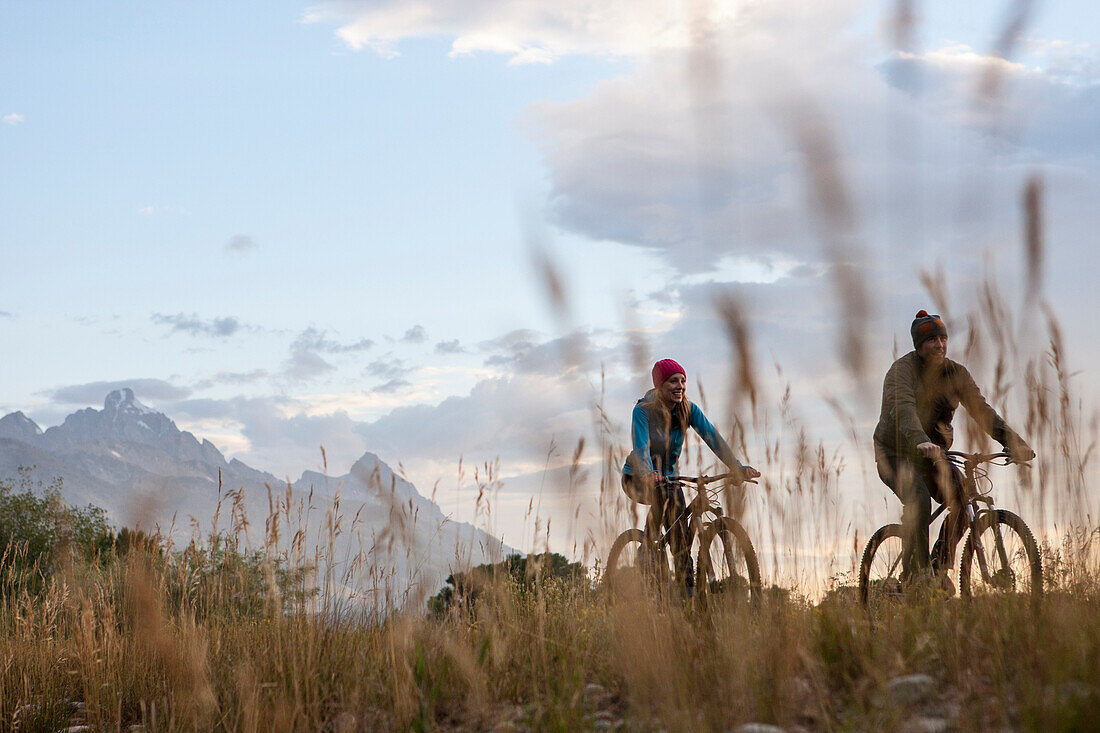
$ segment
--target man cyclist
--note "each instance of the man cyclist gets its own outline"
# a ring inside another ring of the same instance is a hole
[[[760,473],[752,467],[743,465],[735,458],[731,449],[699,407],[686,398],[686,374],[684,368],[673,359],[662,359],[654,364],[652,375],[654,388],[637,401],[632,413],[632,451],[623,467],[622,486],[625,493],[636,502],[653,505],[662,524],[671,529],[670,546],[676,562],[678,575],[689,598],[694,595],[694,576],[685,523],[675,521],[687,508],[683,492],[678,484],[668,483],[664,479],[676,475],[677,463],[682,451],[686,429],[693,428],[729,469],[743,480],[759,477]],[[649,531],[656,531],[658,527],[648,527]]]
[[[1036,455],[987,402],[965,366],[946,358],[948,335],[941,317],[920,310],[910,326],[914,349],[894,362],[884,379],[881,415],[873,436],[876,464],[880,478],[903,501],[902,528],[903,551],[901,580],[907,584],[927,575],[930,568],[947,588],[946,571],[953,566],[955,548],[968,526],[962,512],[962,473],[946,459],[945,451],[951,447],[953,439],[952,418],[960,402],[982,430],[1007,449],[1014,462],[1026,462]],[[930,559],[929,534],[931,499],[948,504],[950,512],[945,522],[944,543],[937,542]]]

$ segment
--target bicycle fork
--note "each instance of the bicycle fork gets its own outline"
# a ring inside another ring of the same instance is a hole
[[[1009,562],[998,520],[997,522],[992,504],[980,514],[974,511],[974,503],[970,501],[967,505],[968,520],[970,524],[971,536],[970,541],[973,547],[983,579],[987,583],[992,583],[993,579],[981,540],[980,532],[976,519],[986,513],[994,514],[991,524],[996,552],[1002,568],[1009,568]]]

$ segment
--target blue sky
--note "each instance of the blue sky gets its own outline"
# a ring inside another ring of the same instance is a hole
[[[959,320],[975,303],[974,274],[991,258],[1012,303],[1020,306],[1019,193],[1028,174],[1044,176],[1051,248],[1045,293],[1063,316],[1081,365],[1095,352],[1097,325],[1079,314],[1090,304],[1098,165],[1099,22],[1085,3],[1036,3],[1007,65],[988,57],[1015,3],[919,3],[911,56],[894,56],[884,29],[892,4],[771,2],[711,4],[712,48],[690,43],[685,4],[565,1],[548,9],[529,1],[348,0],[316,3],[7,3],[0,7],[0,337],[20,358],[4,360],[0,412],[22,410],[47,428],[78,407],[98,405],[111,385],[139,383],[138,396],[233,456],[290,477],[317,465],[321,443],[339,473],[366,449],[405,469],[422,488],[440,478],[457,484],[456,462],[501,459],[503,474],[534,482],[552,437],[560,447],[591,431],[591,406],[606,375],[608,409],[622,421],[646,382],[629,345],[687,362],[720,404],[732,352],[712,303],[731,294],[746,301],[763,364],[781,363],[808,420],[828,415],[823,393],[857,399],[867,389],[845,367],[829,327],[845,317],[829,279],[828,230],[805,187],[797,133],[808,120],[831,137],[857,225],[840,232],[869,283],[871,370],[880,369],[915,308],[927,303],[918,272],[936,263],[974,265],[951,282]],[[553,308],[532,252],[548,257],[566,285],[568,309]],[[978,81],[989,68],[1001,69],[1007,91],[988,109],[974,103]],[[511,501],[525,507],[530,496],[518,487]]]

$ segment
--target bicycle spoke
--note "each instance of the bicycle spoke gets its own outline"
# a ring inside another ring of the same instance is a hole
[[[700,547],[697,586],[703,597],[720,600],[721,605],[732,608],[749,607],[758,591],[759,582],[755,554],[751,558],[745,553],[752,552],[751,544],[744,535],[744,531],[727,519],[713,525],[708,529],[705,545]]]
[[[898,571],[902,564],[903,546],[900,534],[900,527],[896,525],[889,525],[877,531],[869,541],[864,553],[860,570],[860,599],[872,612],[884,602],[894,602],[900,597],[902,588]]]
[[[1025,538],[1020,531],[1027,532],[1026,526],[1019,530],[1011,524],[1000,521],[985,521],[977,528],[981,533],[977,536],[972,536],[968,544],[968,550],[973,556],[965,558],[959,571],[966,574],[966,581],[971,595],[1008,594],[1029,594],[1042,588],[1032,588],[1034,579],[1031,554],[1029,553],[1030,533]]]

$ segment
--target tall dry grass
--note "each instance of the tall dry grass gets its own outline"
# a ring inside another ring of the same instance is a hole
[[[550,581],[526,590],[504,576],[476,600],[434,617],[412,609],[380,618],[279,611],[275,603],[258,613],[240,613],[231,581],[200,603],[173,602],[173,582],[150,556],[134,555],[109,570],[56,578],[42,595],[6,598],[0,611],[0,719],[7,730],[56,730],[72,722],[81,701],[83,719],[95,730],[263,730],[517,729],[572,730],[611,726],[645,730],[725,730],[750,720],[806,729],[895,729],[916,716],[940,719],[960,728],[1082,730],[1097,724],[1100,673],[1100,610],[1097,566],[1082,564],[1081,542],[1096,542],[1096,534],[1067,539],[1056,558],[1048,551],[1049,592],[1038,613],[1017,598],[986,599],[967,605],[941,595],[898,606],[875,619],[875,624],[841,592],[816,605],[797,596],[772,592],[755,614],[719,608],[704,613],[630,589],[613,597],[597,584]],[[936,683],[931,693],[912,699],[898,692],[898,678],[927,673]]]

